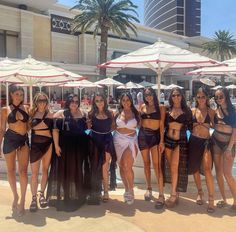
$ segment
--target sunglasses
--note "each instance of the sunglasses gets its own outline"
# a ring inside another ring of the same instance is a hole
[[[154,95],[151,93],[145,93],[144,95],[145,97],[152,96]]]
[[[176,97],[180,97],[182,95],[178,94],[172,94],[172,98]]]
[[[224,96],[222,95],[217,95],[219,96],[215,96],[214,99],[216,100],[220,100],[224,99]]]
[[[71,100],[70,104],[71,103],[79,104],[79,101],[77,100]]]
[[[38,98],[37,103],[43,103],[47,104],[48,103],[47,99],[39,99]]]
[[[198,96],[195,98],[200,99],[206,99],[206,96]]]
[[[98,99],[100,100],[95,100],[95,103],[105,102],[104,101],[103,99]]]

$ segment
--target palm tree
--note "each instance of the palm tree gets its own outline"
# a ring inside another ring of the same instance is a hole
[[[127,38],[130,38],[130,36],[126,29],[130,29],[137,36],[136,27],[133,22],[139,22],[137,11],[136,13],[137,6],[132,3],[132,1],[128,0],[78,0],[78,3],[71,9],[77,9],[81,10],[81,14],[76,15],[73,21],[72,29],[74,32],[79,31],[83,34],[89,30],[93,30],[94,37],[100,33],[100,63],[105,63],[107,60],[108,34],[109,30],[121,37],[124,36]],[[106,69],[100,69],[100,77],[104,78],[106,75]]]
[[[234,53],[235,55],[236,53],[236,39],[232,38],[234,37],[229,31],[221,30],[220,30],[215,32],[214,36],[212,41],[204,43],[203,46],[204,51],[208,51],[208,53],[212,54],[216,54],[218,58],[220,61],[224,61],[226,59],[230,59]],[[225,84],[224,76],[221,76],[221,85],[224,86]]]

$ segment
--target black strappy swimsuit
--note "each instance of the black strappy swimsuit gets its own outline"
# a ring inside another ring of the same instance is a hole
[[[22,135],[8,128],[4,136],[3,149],[3,153],[6,154],[7,154],[15,150],[24,146],[24,145],[28,145],[29,147],[29,143],[28,134]],[[15,106],[14,104],[10,104],[13,106],[13,110],[9,113],[7,120],[8,124],[12,124],[18,122],[18,121],[22,121],[23,123],[27,123],[29,119],[29,115],[22,109],[19,107],[22,105]],[[17,120],[16,115],[18,111],[22,116],[23,117],[22,119],[18,119]]]

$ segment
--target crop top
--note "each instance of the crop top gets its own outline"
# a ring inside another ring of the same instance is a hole
[[[143,112],[141,112],[141,118],[143,119],[147,119],[160,120],[160,113],[156,111],[155,112],[149,113],[150,114]]]
[[[207,128],[208,129],[210,128],[204,124],[210,124],[211,122],[211,121],[210,117],[208,113],[207,114],[203,122],[201,122],[197,121],[196,114],[196,109],[195,111],[192,118],[192,123],[194,124],[193,127],[195,127],[199,125],[201,125]]]
[[[15,106],[14,104],[10,104],[14,107],[13,109],[9,114],[7,120],[8,124],[10,123],[14,123],[18,121],[21,121],[25,123],[29,120],[29,116],[28,113],[24,111],[24,110],[19,107],[22,105]],[[18,111],[21,115],[22,113],[23,118],[21,119],[16,119],[16,115]]]
[[[117,117],[116,122],[117,128],[126,128],[132,130],[136,130],[137,124],[137,120],[134,118],[133,118],[127,121],[129,122],[125,123],[125,121],[121,120],[120,117]]]

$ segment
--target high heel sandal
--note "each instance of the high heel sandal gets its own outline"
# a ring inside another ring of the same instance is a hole
[[[171,194],[171,195],[165,202],[166,207],[168,208],[172,208],[176,206],[176,204],[177,206],[179,202],[179,198],[177,194]]]
[[[42,191],[38,191],[39,197],[39,203],[41,208],[46,208],[48,205],[48,203],[44,196],[44,192]]]
[[[38,196],[34,195],[32,196],[32,200],[29,208],[30,212],[36,212],[38,209],[37,201],[37,197]]]
[[[208,203],[207,212],[210,213],[214,213],[215,212],[214,203],[214,199],[212,195],[209,195]],[[209,203],[213,203],[213,207],[211,204]]]
[[[109,195],[108,191],[104,191],[104,193],[102,197],[102,201],[105,203],[109,201]]]
[[[196,201],[196,204],[201,205],[205,204],[204,203],[203,198],[204,193],[202,189],[200,189],[199,188],[198,193]]]
[[[146,191],[146,194],[145,192],[144,197],[145,201],[150,201],[152,198],[152,188],[148,188]]]
[[[163,194],[160,194],[155,204],[155,208],[158,209],[163,209],[163,208],[165,204],[165,198]]]
[[[216,205],[218,208],[222,208],[226,206],[227,206],[227,202],[223,200],[219,200],[221,201],[218,201]]]

